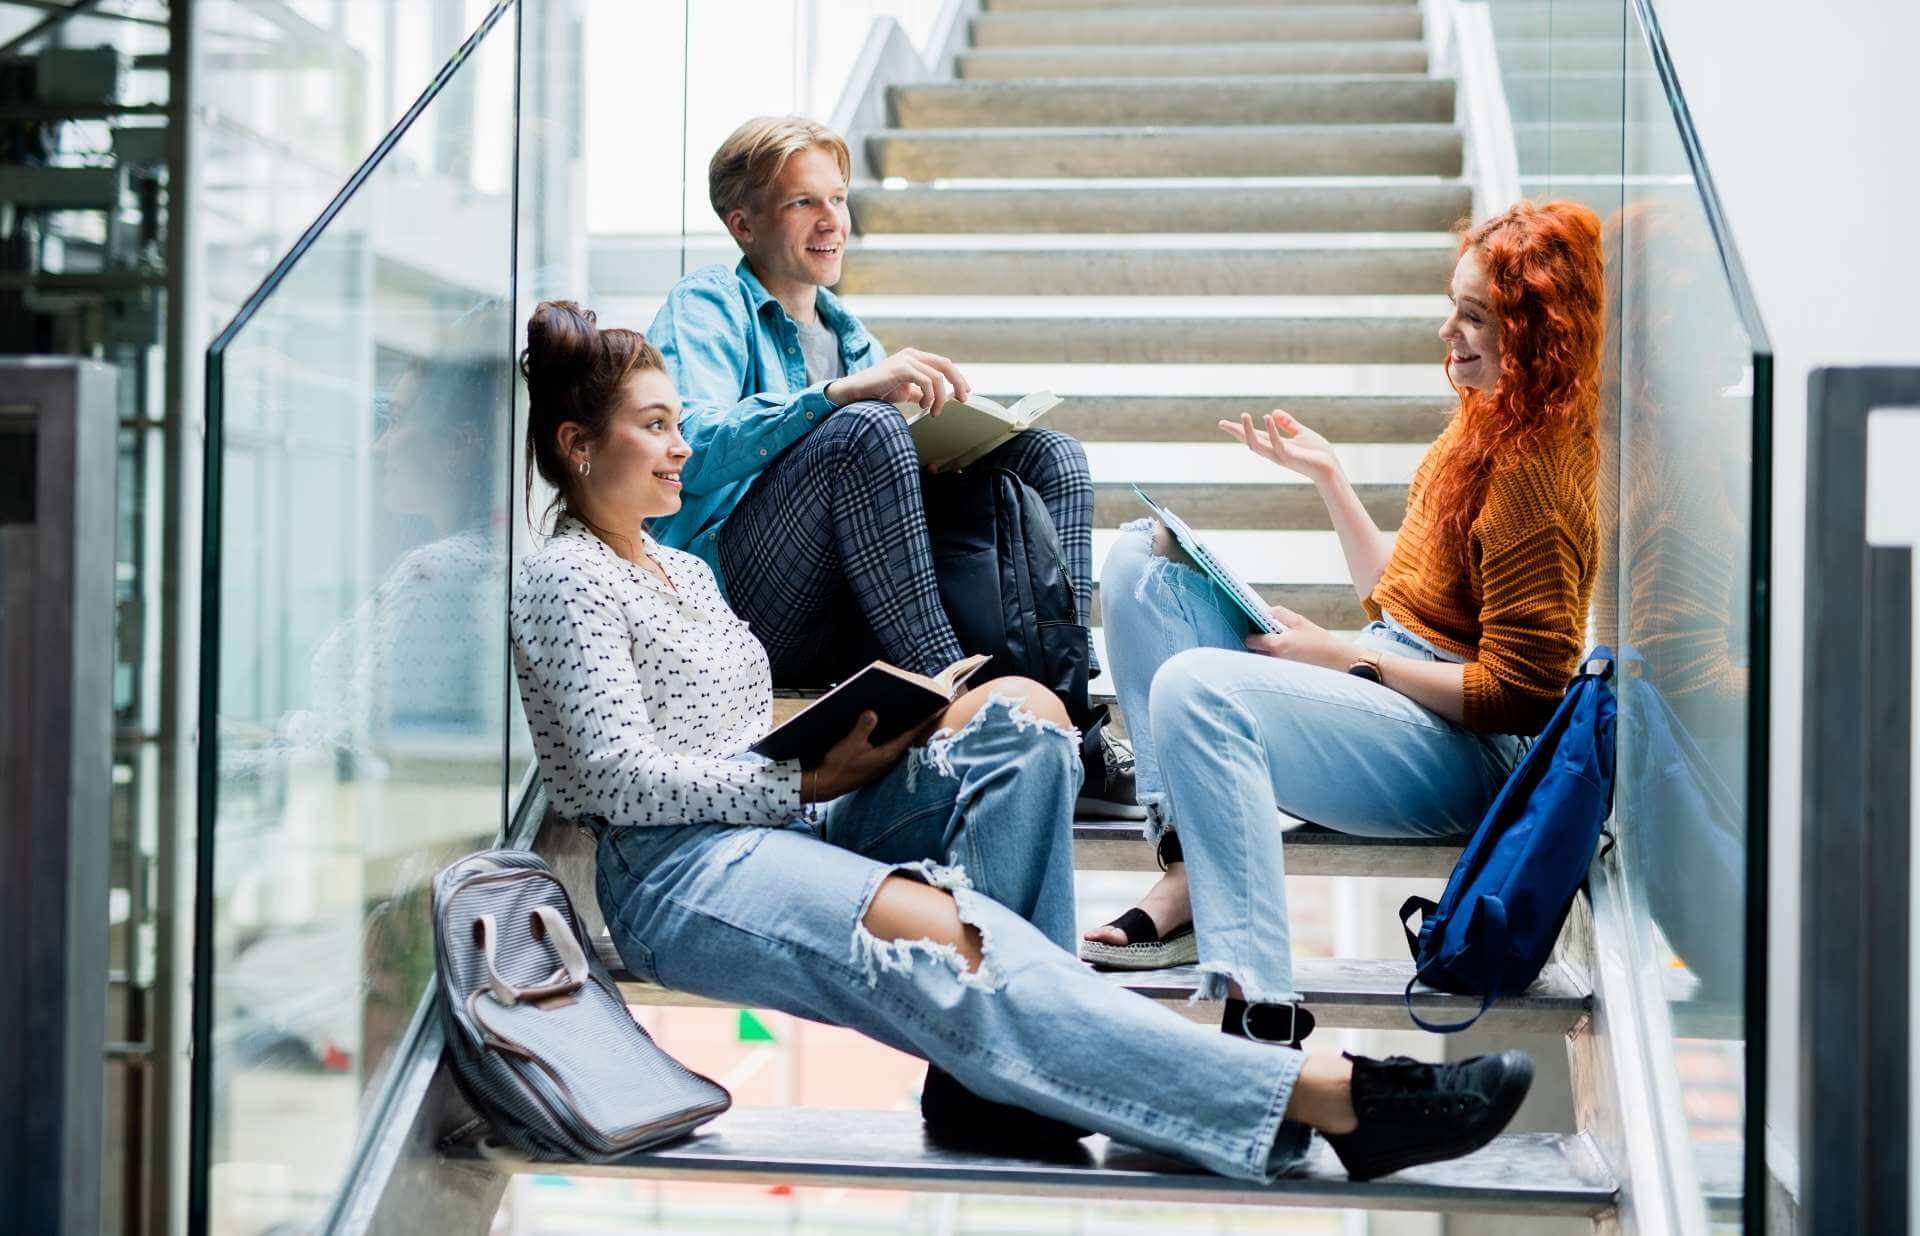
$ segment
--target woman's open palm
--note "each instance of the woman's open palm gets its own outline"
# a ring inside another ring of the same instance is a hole
[[[1244,414],[1238,423],[1222,419],[1218,424],[1222,430],[1245,445],[1256,454],[1316,482],[1329,478],[1338,471],[1338,463],[1331,446],[1323,436],[1307,427],[1283,410],[1276,409],[1263,418],[1263,426],[1256,426],[1251,414]]]

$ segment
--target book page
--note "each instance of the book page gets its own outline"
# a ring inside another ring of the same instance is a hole
[[[987,654],[977,654],[965,658],[949,666],[933,679],[931,685],[945,693],[951,700],[969,679],[992,659]]]

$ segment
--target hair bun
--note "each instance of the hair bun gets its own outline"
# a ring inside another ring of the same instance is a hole
[[[573,301],[549,300],[538,305],[527,326],[527,346],[521,357],[522,374],[531,385],[553,376],[581,372],[591,367],[599,349],[596,314]]]

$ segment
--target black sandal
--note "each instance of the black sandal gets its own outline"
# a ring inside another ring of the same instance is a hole
[[[1082,940],[1080,952],[1081,958],[1099,969],[1133,971],[1159,970],[1197,963],[1197,944],[1191,923],[1179,928],[1162,938],[1149,915],[1135,906],[1105,925],[1117,928],[1125,935],[1128,943],[1122,946]]]

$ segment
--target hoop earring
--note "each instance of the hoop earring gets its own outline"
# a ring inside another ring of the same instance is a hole
[[[590,473],[590,461],[586,459],[582,459],[578,466],[578,474],[583,478],[588,477]]]

